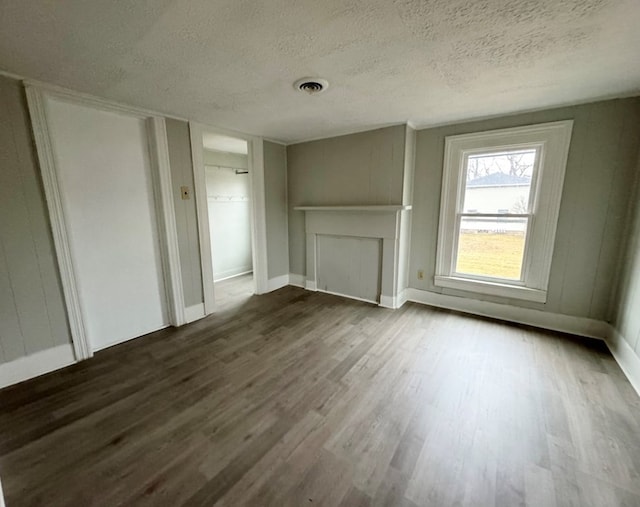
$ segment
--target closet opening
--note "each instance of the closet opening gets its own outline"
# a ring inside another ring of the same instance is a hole
[[[241,304],[254,294],[262,294],[268,291],[266,230],[264,190],[264,162],[262,138],[190,122],[191,149],[194,177],[194,184],[205,315]]]
[[[204,130],[202,134],[202,159],[204,168],[207,212],[211,253],[211,269],[216,309],[221,310],[251,296],[256,291],[253,273],[252,228],[251,212],[252,200],[248,142],[244,139],[236,138]]]

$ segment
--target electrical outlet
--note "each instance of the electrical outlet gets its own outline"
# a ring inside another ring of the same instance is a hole
[[[418,270],[417,275],[418,280],[423,280],[424,278],[424,271],[422,270]]]
[[[190,189],[188,186],[181,186],[180,191],[181,189],[181,196],[182,200],[186,200],[190,199],[191,196]]]

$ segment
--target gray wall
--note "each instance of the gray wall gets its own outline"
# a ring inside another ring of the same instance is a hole
[[[414,288],[499,302],[504,300],[434,287],[433,282],[435,264],[445,136],[568,119],[575,120],[564,186],[549,286],[547,304],[540,304],[511,300],[510,304],[576,316],[604,320],[607,316],[612,283],[615,278],[619,247],[623,237],[625,214],[630,197],[640,132],[640,98],[602,102],[423,130],[418,132],[416,153],[409,285]],[[417,280],[418,269],[425,270],[425,280]]]
[[[199,247],[199,241],[195,199],[194,198],[194,184],[191,155],[189,127],[187,122],[167,118],[166,123],[176,219],[185,304],[187,307],[202,303],[203,299],[202,274]],[[191,190],[192,198],[187,200],[181,198],[180,186],[188,186]]]
[[[411,236],[412,210],[402,211],[400,215],[399,259],[398,268],[398,294],[408,286],[409,274],[410,242]],[[405,149],[403,194],[402,205],[412,205],[413,193],[413,185],[415,165],[416,131],[412,128],[406,125],[405,142]]]
[[[0,76],[0,173],[0,323],[0,362],[5,362],[49,348],[71,343],[63,296],[36,154],[32,140],[30,123],[23,90],[20,82]]]
[[[287,166],[286,147],[272,142],[264,141],[263,145],[264,157],[265,199],[268,265],[268,279],[289,274],[289,255],[287,201]]]
[[[378,205],[401,204],[403,199],[404,154],[405,146],[405,125],[400,125],[376,130],[287,146],[289,225],[289,247],[290,269],[292,273],[305,275],[305,254],[304,212],[293,210],[296,205]]]
[[[636,188],[629,215],[626,247],[623,251],[619,282],[616,295],[612,300],[612,323],[636,354],[640,357],[640,201],[640,153],[639,155],[636,170]]]

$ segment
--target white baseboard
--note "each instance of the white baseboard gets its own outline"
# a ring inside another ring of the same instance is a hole
[[[198,303],[200,304],[193,305],[189,307],[185,308],[185,317],[186,323],[194,322],[195,321],[201,319],[205,317],[205,312],[204,303]]]
[[[367,299],[349,295],[344,294],[336,292],[318,289],[317,292],[320,292],[333,295],[363,302],[370,303],[376,305],[380,304],[376,301],[372,300],[367,300]]]
[[[381,294],[380,299],[379,306],[386,308],[392,309],[396,309],[396,304],[395,300],[396,298],[390,296],[382,295]]]
[[[214,283],[223,281],[227,280],[248,274],[253,273],[252,267],[248,266],[240,269],[240,271],[236,270],[230,270],[226,271],[219,275],[219,279],[214,277]]]
[[[286,286],[290,284],[289,280],[290,276],[289,274],[285,274],[274,278],[269,279],[267,285],[267,292],[271,292]]]
[[[305,289],[312,291],[317,291],[317,284],[315,280],[306,280],[305,283]]]
[[[295,286],[298,287],[305,288],[305,276],[303,275],[293,273],[289,273],[289,285]]]
[[[0,364],[0,388],[21,382],[67,366],[76,362],[72,345],[68,344],[55,347],[34,353],[30,355],[19,358],[9,362]]]
[[[381,295],[380,300],[379,306],[392,309],[397,309],[403,306],[406,301],[407,301],[406,297],[407,293],[405,289],[398,294],[398,295],[393,297],[389,296]]]
[[[397,296],[398,304],[397,308],[401,307],[408,301],[407,297],[408,293],[407,294],[407,289],[403,289]]]
[[[429,305],[517,323],[525,324],[550,330],[605,340],[608,333],[608,324],[602,321],[586,318],[553,313],[490,302],[441,294],[408,287],[406,298],[410,301]]]
[[[629,381],[638,394],[640,395],[640,358],[616,328],[609,324],[609,333],[606,340],[606,343],[614,358]]]

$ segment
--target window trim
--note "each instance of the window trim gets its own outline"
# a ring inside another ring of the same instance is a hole
[[[545,303],[547,298],[547,291],[564,179],[573,124],[573,120],[562,121],[445,137],[445,149],[434,286],[496,296]],[[472,275],[467,277],[455,271],[458,225],[459,204],[464,196],[466,178],[465,171],[465,160],[470,155],[492,151],[518,149],[532,147],[539,150],[532,182],[528,227],[524,254],[521,280],[511,280]]]

